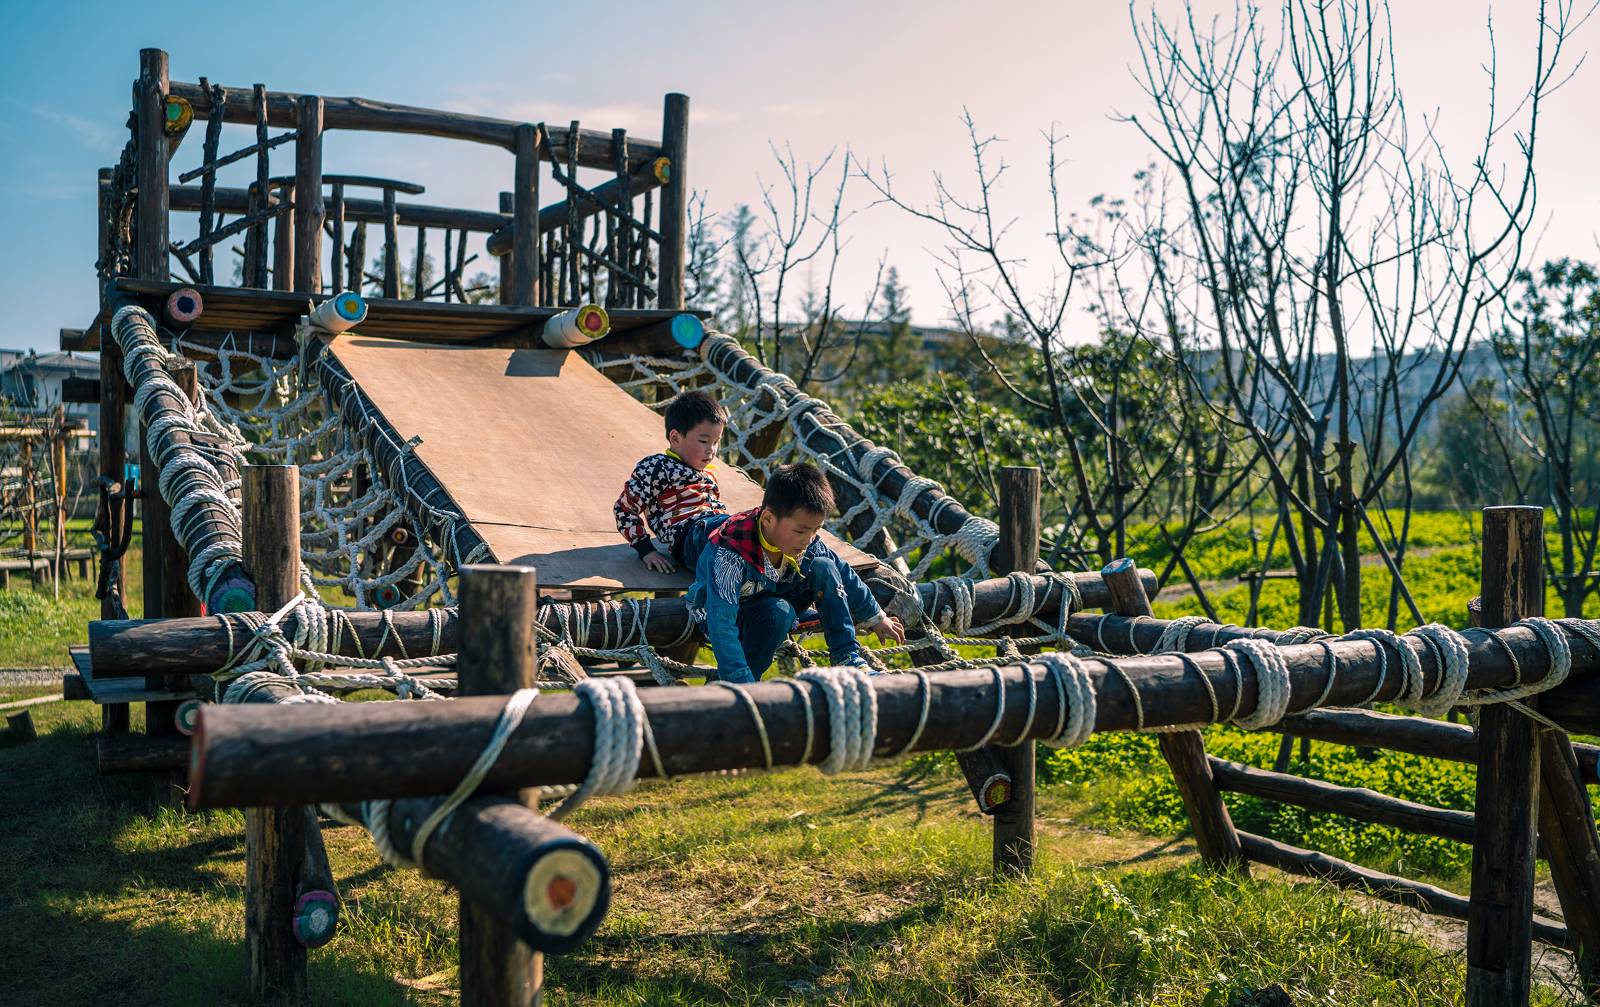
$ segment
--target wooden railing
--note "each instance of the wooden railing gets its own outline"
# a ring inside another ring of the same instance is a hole
[[[618,308],[683,308],[683,282],[688,98],[672,93],[665,100],[662,141],[630,137],[624,129],[606,131],[523,122],[346,97],[328,97],[244,88],[169,80],[166,52],[146,49],[134,88],[133,135],[117,167],[100,172],[100,276],[166,280],[175,267],[195,283],[218,283],[216,251],[239,236],[242,286],[311,292],[355,287],[390,298],[482,300],[489,291],[468,285],[466,269],[480,257],[466,250],[474,235],[487,237],[487,253],[498,259],[498,299],[504,304],[550,306],[595,302]],[[433,136],[500,147],[514,154],[513,184],[492,211],[401,202],[398,197],[422,195],[423,186],[401,180],[325,173],[322,140],[331,129]],[[205,122],[200,161],[170,184],[171,161],[195,122]],[[254,142],[229,152],[220,147],[224,123],[254,125]],[[255,181],[244,189],[217,185],[223,168],[253,161]],[[197,236],[179,243],[170,240],[171,212],[198,215]],[[368,226],[381,224],[379,270],[367,269]],[[540,207],[541,161],[562,199]],[[424,274],[432,239],[443,242],[438,275]],[[293,153],[293,172],[273,173],[273,153]],[[409,262],[402,261],[401,228],[416,228]],[[587,185],[579,171],[603,171],[610,177]],[[375,189],[371,197],[351,194],[354,189]]]

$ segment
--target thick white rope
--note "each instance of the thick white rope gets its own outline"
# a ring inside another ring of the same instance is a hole
[[[830,752],[819,768],[826,774],[867,768],[871,760],[877,729],[877,700],[870,676],[862,669],[853,667],[809,668],[796,676],[796,680],[814,684],[822,691],[829,712]]]
[[[1038,656],[1036,663],[1049,674],[1057,689],[1059,704],[1058,721],[1052,736],[1041,740],[1052,747],[1076,747],[1086,741],[1094,730],[1097,707],[1096,695],[1087,668],[1077,657],[1069,653],[1047,653]]]
[[[1278,723],[1286,713],[1290,699],[1291,679],[1287,664],[1278,648],[1261,640],[1242,639],[1232,641],[1225,645],[1225,649],[1235,651],[1248,659],[1255,670],[1258,696],[1255,707],[1248,716],[1231,718],[1236,725],[1247,730],[1256,730]]]

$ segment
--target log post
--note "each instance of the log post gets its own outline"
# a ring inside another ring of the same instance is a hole
[[[663,154],[668,160],[668,180],[662,190],[660,202],[660,240],[658,293],[656,303],[657,309],[680,309],[685,307],[685,273],[688,190],[687,157],[689,114],[689,96],[670,92],[665,98],[661,143]]]
[[[294,290],[294,219],[297,215],[297,210],[288,213],[280,212],[274,216],[272,289],[285,291]],[[279,188],[279,199],[298,203],[297,191],[290,184]]]
[[[1009,800],[998,806],[994,814],[993,863],[996,874],[1027,874],[1032,868],[1035,843],[1035,741],[1029,740],[1012,747],[995,746],[1003,770],[1010,778]],[[1019,571],[1033,573],[1039,558],[1041,471],[1035,467],[1003,467],[998,472],[999,506],[999,540],[994,553],[996,575]]]
[[[1541,731],[1540,772],[1539,831],[1580,975],[1590,998],[1600,1000],[1600,849],[1597,845],[1596,823],[1575,748],[1566,732]]]
[[[134,89],[136,132],[136,183],[138,192],[135,222],[134,272],[139,279],[166,281],[169,275],[168,185],[169,149],[165,133],[166,100],[169,89],[167,54],[163,50],[150,48],[140,50],[140,74]]]
[[[498,280],[497,299],[499,304],[511,304],[512,269],[513,261],[510,254],[496,256],[498,267]],[[503,191],[498,194],[498,209],[501,214],[515,214],[514,193]]]
[[[525,123],[515,127],[513,145],[515,160],[512,200],[512,227],[513,241],[510,270],[511,292],[509,298],[502,293],[502,302],[524,306],[534,306],[541,301],[540,280],[541,275],[538,219],[539,211],[539,128]]]
[[[20,465],[23,481],[23,546],[28,562],[28,574],[30,583],[37,584],[40,573],[36,564],[38,548],[37,501],[33,443],[29,440],[23,440],[20,453]]]
[[[333,238],[330,251],[330,281],[332,291],[336,293],[342,289],[350,289],[345,286],[345,237],[346,217],[343,183],[337,183],[332,186],[332,220]],[[359,292],[360,287],[355,288]]]
[[[459,603],[464,632],[457,664],[460,695],[499,695],[534,686],[536,671],[537,580],[534,568],[468,565],[460,571]],[[542,1003],[543,955],[525,945],[508,922],[463,897],[459,909],[459,952],[462,1007],[522,1007]],[[537,804],[537,790],[510,791],[503,795],[533,809]]]
[[[293,210],[294,239],[293,290],[317,294],[321,287],[321,253],[325,212],[322,194],[322,141],[324,110],[323,98],[313,95],[302,95],[297,99],[296,110],[295,204]]]
[[[98,469],[102,485],[112,489],[125,489],[125,412],[126,390],[121,364],[121,354],[114,340],[103,340],[100,352],[100,398],[98,406]],[[101,619],[120,618],[127,596],[126,570],[121,560],[113,561],[108,551],[100,553],[99,563],[115,565],[105,579],[107,589],[100,605]],[[101,204],[99,225],[100,273],[103,282],[114,274],[106,204],[112,171],[102,167],[97,174]],[[116,510],[121,506],[116,496],[102,495],[95,527],[102,530],[107,549],[115,549]],[[129,705],[122,703],[101,706],[102,733],[109,736],[127,733],[129,723]]]
[[[306,1001],[306,952],[293,933],[297,883],[305,866],[308,818],[304,807],[254,807],[246,810],[246,936],[252,996],[259,999],[275,997],[295,1003]],[[298,469],[292,465],[246,466],[242,471],[242,529],[244,565],[256,581],[257,599],[266,611],[275,611],[298,593],[300,566]]]
[[[1236,866],[1245,873],[1248,869],[1240,839],[1214,780],[1201,733],[1195,730],[1176,732],[1164,732],[1157,735],[1160,749],[1173,773],[1203,861],[1209,865],[1224,868]],[[1110,611],[1127,616],[1151,616],[1153,612],[1133,560],[1124,558],[1112,562],[1101,571],[1112,600]]]
[[[394,188],[386,186],[383,190],[384,253],[383,258],[383,297],[390,299],[398,298],[399,290],[398,214],[396,204],[396,194]]]
[[[1469,1007],[1520,1007],[1530,1001],[1532,918],[1542,736],[1540,725],[1506,704],[1484,706],[1480,712],[1471,898],[1468,918],[1466,1000]],[[1544,588],[1542,507],[1510,506],[1483,509],[1482,582],[1482,626],[1492,629],[1544,612]]]
[[[18,743],[30,742],[36,739],[37,733],[29,710],[25,709],[14,713],[7,713],[7,724],[10,737]]]

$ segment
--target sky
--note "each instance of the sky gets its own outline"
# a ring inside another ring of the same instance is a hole
[[[283,0],[266,8],[214,3],[78,3],[67,9],[5,0],[11,37],[21,40],[0,71],[0,348],[55,348],[59,327],[83,327],[96,311],[94,170],[114,162],[126,138],[125,122],[141,46],[167,49],[173,79],[339,96],[352,95],[461,111],[659,136],[662,94],[676,90],[691,96],[689,180],[714,212],[759,199],[762,185],[778,178],[770,147],[788,145],[802,163],[845,154],[894,174],[896,190],[916,202],[929,198],[934,172],[970,189],[971,165],[961,114],[967,109],[1012,166],[996,195],[1031,283],[1049,282],[1043,131],[1062,133],[1061,200],[1070,209],[1084,209],[1097,193],[1126,194],[1151,151],[1119,114],[1148,110],[1131,70],[1137,57],[1127,6],[1119,2],[971,2],[647,3],[387,3],[376,18],[371,5]],[[1482,0],[1394,0],[1394,41],[1401,85],[1413,114],[1431,118],[1448,157],[1468,165],[1484,131],[1490,6]],[[1600,258],[1600,67],[1587,65],[1548,102],[1539,140],[1538,256]],[[492,209],[512,176],[512,156],[496,148],[420,138],[331,133],[325,143],[325,170],[395,177],[427,185],[422,203]],[[863,300],[881,259],[898,268],[918,323],[939,324],[950,316],[935,269],[941,234],[892,207],[873,205],[869,188],[853,182],[837,289],[845,299]],[[1531,61],[1536,0],[1504,0],[1492,8],[1503,93],[1524,87]],[[200,161],[198,125],[177,155],[173,174]],[[1600,36],[1591,22],[1568,49],[1569,67]],[[1139,10],[1177,14],[1179,0],[1139,0]],[[229,126],[222,143],[225,151],[251,142],[245,128]],[[1234,10],[1231,3],[1195,0],[1202,17]]]

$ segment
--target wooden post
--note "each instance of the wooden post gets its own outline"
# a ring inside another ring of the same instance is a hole
[[[23,528],[24,547],[29,565],[28,574],[30,583],[37,583],[39,573],[35,564],[38,548],[37,517],[37,499],[34,466],[34,456],[32,440],[24,440],[21,447],[20,464],[23,480],[23,503],[24,507]]]
[[[31,717],[31,712],[26,709],[15,713],[7,713],[7,719],[8,731],[13,739],[18,742],[30,742],[36,739],[37,732]]]
[[[1600,999],[1600,848],[1597,844],[1596,822],[1572,741],[1565,732],[1541,731],[1539,833],[1546,851],[1552,878],[1582,980],[1591,999]]]
[[[398,298],[399,290],[398,220],[395,189],[386,186],[383,190],[384,240],[383,298],[392,299]]]
[[[332,186],[332,209],[333,239],[331,247],[330,280],[332,291],[336,293],[344,288],[345,276],[345,246],[344,239],[346,222],[343,183],[337,183]]]
[[[499,274],[497,295],[498,303],[510,305],[513,263],[512,257],[509,253],[497,256]],[[510,192],[499,192],[498,210],[503,214],[515,214],[514,194]]]
[[[413,288],[412,300],[423,300],[426,293],[425,262],[427,228],[420,225],[417,229],[417,238],[414,263]]]
[[[295,204],[293,211],[294,237],[293,290],[314,293],[321,290],[321,253],[325,213],[322,195],[322,141],[324,108],[321,96],[303,95],[297,99],[296,112],[297,137],[296,141]]]
[[[1029,740],[1013,747],[995,746],[1002,768],[1011,779],[1009,799],[995,810],[993,837],[993,864],[996,873],[1028,873],[1032,867],[1035,843],[1035,742]],[[1041,471],[1035,467],[1002,467],[998,473],[999,505],[999,540],[994,552],[995,574],[1007,574],[1014,571],[1033,572],[1039,559]]]
[[[501,695],[532,686],[536,677],[534,628],[537,608],[536,571],[530,567],[465,566],[460,571],[459,606],[464,630],[457,664],[460,695]],[[522,1007],[542,1003],[543,956],[522,942],[508,924],[463,898],[459,908],[459,952],[462,1007]],[[537,806],[537,790],[505,793],[531,808]]]
[[[512,223],[513,243],[510,268],[511,296],[502,295],[502,302],[524,306],[540,304],[540,253],[538,228],[539,172],[539,131],[537,126],[523,123],[514,130],[514,183],[512,195]]]
[[[1469,1007],[1511,1007],[1528,1004],[1530,994],[1533,891],[1539,792],[1542,731],[1536,722],[1505,704],[1484,706],[1479,712],[1479,746],[1471,893],[1468,922],[1466,1000]],[[1486,507],[1483,512],[1481,617],[1484,628],[1499,628],[1526,617],[1544,614],[1544,587],[1542,507]]]
[[[1157,735],[1161,751],[1173,773],[1203,861],[1209,865],[1225,868],[1235,866],[1243,872],[1249,871],[1240,839],[1214,780],[1201,733],[1193,731],[1164,732]],[[1112,601],[1109,611],[1126,616],[1153,615],[1151,606],[1133,560],[1125,558],[1111,562],[1101,572]]]
[[[298,210],[287,213],[279,213],[274,217],[273,246],[273,266],[272,289],[286,291],[294,289],[294,219],[298,214]],[[298,203],[296,191],[292,186],[284,186],[279,189],[279,199]]]
[[[251,996],[260,999],[277,997],[296,1004],[306,1000],[306,950],[294,937],[292,928],[297,884],[306,860],[308,817],[300,807],[260,807],[246,809],[246,943],[249,961]],[[242,528],[244,564],[255,580],[259,607],[274,612],[298,593],[300,566],[298,469],[294,466],[245,466],[242,471]]]
[[[679,309],[685,307],[685,274],[688,190],[687,159],[689,112],[689,97],[679,93],[670,93],[665,96],[662,135],[662,154],[669,159],[669,180],[661,191],[659,228],[661,236],[658,270],[658,292],[656,308]]]
[[[66,507],[67,485],[67,430],[64,407],[58,405],[50,444],[51,452],[52,487],[53,561],[58,600],[61,581],[65,575],[67,520]]]
[[[264,84],[257,83],[253,86],[252,99],[255,116],[255,133],[258,150],[256,157],[256,178],[250,189],[251,199],[248,210],[251,215],[267,208],[271,197],[269,182],[270,152],[267,147],[268,127],[267,91]],[[244,285],[250,287],[267,288],[267,267],[268,223],[263,220],[251,226],[246,236],[244,262]]]
[[[163,281],[169,278],[168,181],[169,150],[165,134],[166,100],[169,87],[167,53],[154,48],[140,50],[140,75],[134,90],[136,129],[136,182],[138,193],[136,209],[134,270],[138,279]]]
[[[98,406],[98,438],[99,476],[108,487],[124,488],[125,466],[125,413],[126,387],[121,368],[121,354],[113,339],[102,337],[100,355],[100,398]],[[102,283],[114,274],[106,201],[112,172],[108,167],[97,171],[97,186],[100,196],[99,246],[100,276]],[[127,583],[125,567],[119,560],[108,582],[108,590],[101,602],[101,619],[120,618],[119,607],[127,601]],[[125,734],[129,726],[129,705],[124,703],[101,705],[102,733],[108,736]],[[114,510],[120,503],[112,497],[103,499],[96,523],[109,536],[115,525]],[[99,561],[108,562],[110,557],[103,553]],[[103,325],[102,336],[110,326]]]

